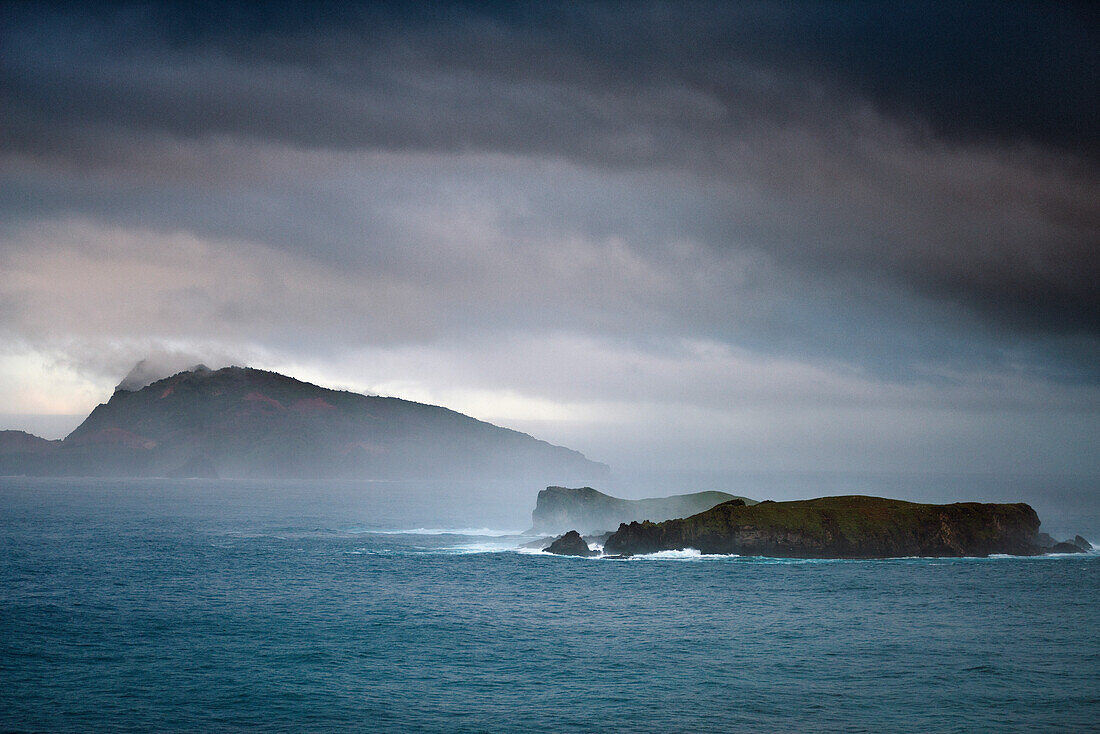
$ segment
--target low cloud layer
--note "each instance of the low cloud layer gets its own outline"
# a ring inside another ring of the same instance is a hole
[[[12,6],[0,25],[0,339],[8,354],[36,356],[113,385],[147,350],[205,352],[218,358],[300,368],[321,381],[470,401],[472,413],[512,404],[511,417],[631,415],[632,406],[671,405],[635,414],[642,425],[663,425],[678,406],[694,417],[688,435],[729,434],[731,422],[695,411],[751,405],[760,410],[946,410],[1026,410],[1084,411],[1095,428],[1100,374],[1100,153],[1097,14],[1089,5],[913,4],[900,11],[808,4],[537,4],[493,8],[461,4],[429,8],[327,4],[273,10],[233,4],[200,10],[185,4]],[[414,353],[430,370],[397,360],[386,375],[369,360]]]

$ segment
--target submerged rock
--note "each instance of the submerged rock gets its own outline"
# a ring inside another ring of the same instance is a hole
[[[550,546],[543,551],[560,555],[581,556],[589,556],[598,555],[597,551],[591,550],[584,540],[576,530],[570,530],[550,544]]]

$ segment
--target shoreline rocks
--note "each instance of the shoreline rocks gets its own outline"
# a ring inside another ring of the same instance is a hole
[[[553,541],[543,552],[554,553],[552,554],[587,557],[599,555],[598,551],[592,550],[581,536],[576,530],[571,530]]]

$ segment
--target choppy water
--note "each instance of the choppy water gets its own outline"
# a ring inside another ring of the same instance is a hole
[[[701,557],[686,551],[624,561],[562,558],[518,550],[516,508],[500,501],[472,509],[470,497],[452,502],[435,489],[395,493],[396,487],[343,486],[331,491],[241,483],[105,482],[0,479],[0,730],[506,731],[1094,731],[1100,718],[1100,556],[882,561],[798,561]]]

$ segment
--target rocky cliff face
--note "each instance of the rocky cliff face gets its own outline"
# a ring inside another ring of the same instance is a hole
[[[1029,556],[1043,551],[1034,543],[1040,522],[1034,510],[1026,504],[959,503],[946,505],[921,504],[873,497],[848,496],[789,502],[766,502],[751,506],[728,502],[690,517],[663,522],[625,523],[605,542],[605,553],[629,555],[676,549],[693,548],[705,553],[804,558],[866,558],[920,556],[984,556],[997,553]]]
[[[614,529],[622,523],[637,520],[658,521],[688,516],[710,508],[720,503],[738,499],[751,505],[756,501],[720,492],[711,491],[660,498],[627,500],[609,496],[590,487],[572,488],[551,486],[540,492],[532,516],[534,533],[557,534],[572,528],[588,534]]]
[[[405,479],[470,478],[540,480],[598,478],[607,474],[607,466],[590,461],[580,453],[437,406],[327,389],[275,373],[238,367],[212,371],[201,366],[134,390],[118,389],[107,403],[98,406],[72,434],[31,461],[23,454],[18,462],[0,455],[0,472],[57,475],[274,477]]]

